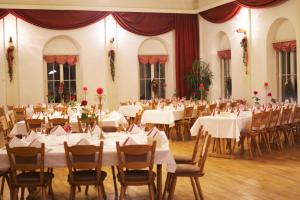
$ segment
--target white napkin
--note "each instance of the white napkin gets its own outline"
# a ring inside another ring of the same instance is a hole
[[[168,143],[168,137],[167,139],[166,135],[164,131],[159,131],[154,134],[151,134],[151,135],[147,137],[147,143],[150,145],[152,145],[153,141],[156,141],[156,144],[157,148],[161,148],[163,145]]]
[[[61,136],[66,134],[66,132],[63,128],[63,127],[59,125],[57,126],[56,126],[53,128],[52,129],[50,132],[51,135]]]
[[[133,124],[133,126],[131,130],[130,131],[131,134],[136,134],[141,132],[142,130],[135,124]]]
[[[91,132],[93,134],[100,134],[101,132],[101,130],[99,126],[97,125],[95,125]]]
[[[16,137],[15,137],[10,141],[9,145],[11,148],[18,147],[25,147],[29,145],[24,141]]]
[[[28,146],[32,147],[41,148],[42,143],[37,139],[34,139]],[[46,147],[45,148],[45,152],[51,151],[50,150],[50,149]]]
[[[34,131],[31,131],[29,135],[29,136],[26,137],[25,141],[30,143],[34,140],[38,138],[38,134]]]
[[[133,137],[129,137],[124,141],[123,146],[126,145],[134,145],[139,143],[132,138]]]
[[[83,138],[79,140],[76,144],[77,145],[90,145],[90,142],[85,138]]]
[[[157,127],[153,127],[147,134],[147,136],[153,136],[151,137],[155,136],[158,132],[160,132],[158,128]]]
[[[117,118],[122,117],[122,114],[121,114],[114,110],[115,111],[112,111],[109,115],[110,118]]]

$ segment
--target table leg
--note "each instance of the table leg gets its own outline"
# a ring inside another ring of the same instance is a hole
[[[162,200],[162,166],[161,164],[157,164],[157,198],[158,200]]]

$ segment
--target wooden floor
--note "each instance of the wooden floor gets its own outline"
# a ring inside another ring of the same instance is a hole
[[[206,175],[200,181],[204,194],[206,200],[286,200],[300,200],[300,144],[291,149],[288,149],[283,152],[274,151],[256,160],[248,160],[248,158],[239,158],[235,160],[209,157],[206,164]],[[66,180],[67,174],[67,169],[55,169],[55,176],[53,184],[55,199],[62,200],[68,200],[69,186]],[[194,199],[192,188],[188,178],[181,178],[177,183],[175,194],[175,200],[189,200]],[[127,200],[148,200],[148,192],[146,187],[129,187],[127,194]],[[193,147],[194,141],[186,141],[184,142],[170,141],[172,152],[176,153],[187,154],[191,152]],[[105,181],[105,187],[109,200],[114,200],[114,193],[110,168],[105,168],[109,175]],[[78,200],[89,199],[96,199],[96,190],[91,186],[88,197],[82,192],[76,194]],[[6,185],[5,190],[4,200],[9,200],[9,193]],[[165,179],[166,174],[164,167],[163,182]]]

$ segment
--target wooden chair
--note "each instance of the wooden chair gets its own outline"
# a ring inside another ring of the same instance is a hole
[[[200,139],[203,137],[203,126],[201,126],[198,132],[198,134],[196,138],[196,142],[195,143],[192,155],[174,155],[174,157],[176,164],[194,164],[198,161],[196,161],[196,157],[198,152]]]
[[[151,145],[130,145],[120,146],[118,141],[116,144],[117,148],[118,162],[118,179],[121,185],[120,200],[123,200],[125,197],[126,188],[129,186],[137,186],[148,185],[150,196],[149,200],[154,200],[154,193],[155,187],[154,189],[155,173],[153,172],[154,158],[156,145],[156,141]],[[149,170],[145,170],[146,167]]]
[[[68,115],[68,118],[48,118],[48,123],[50,128],[51,127],[57,126],[59,125],[63,127],[64,126],[70,122],[70,119]]]
[[[103,182],[107,175],[107,173],[101,170],[102,168],[103,141],[101,141],[99,146],[89,145],[81,145],[69,146],[65,141],[64,144],[65,152],[69,173],[68,177],[68,181],[71,187],[70,194],[70,200],[75,200],[76,187],[83,185],[87,186],[91,185],[95,185],[97,187],[98,197],[100,199],[106,199],[106,195]],[[86,192],[87,194],[87,189]]]
[[[280,116],[281,110],[282,109],[271,110],[269,121],[268,124],[266,128],[266,131],[270,146],[273,145],[273,146],[277,146],[277,149],[282,149],[282,145],[280,139],[280,135],[278,135],[278,133],[277,128]],[[271,148],[270,149],[271,151]]]
[[[26,116],[26,108],[24,107],[16,107],[12,110],[14,110],[15,118],[16,118],[16,122],[22,121],[25,120]]]
[[[206,105],[198,105],[197,108],[197,117],[198,117],[202,116],[204,111],[205,111]]]
[[[184,115],[183,119],[176,121],[176,124],[175,122],[177,134],[179,134],[183,142],[184,140],[184,134],[186,129],[188,133],[189,133],[193,117],[193,115],[194,107],[186,107],[184,110]],[[181,129],[183,125],[184,129],[183,133],[181,130]]]
[[[282,111],[279,125],[278,125],[277,129],[280,139],[284,138],[284,142],[286,146],[290,146],[294,144],[293,138],[292,135],[293,135],[292,131],[290,127],[291,127],[291,120],[290,122],[292,115],[292,107],[286,107],[288,108],[283,108]],[[283,147],[283,142],[282,145]]]
[[[101,128],[103,132],[117,132],[118,131],[118,127],[112,126],[102,126]]]
[[[34,113],[42,113],[46,112],[46,107],[39,106],[35,106],[34,108],[33,106]]]
[[[17,121],[16,120],[15,113],[11,111],[8,111],[9,121],[10,119],[9,124],[11,129],[12,129]]]
[[[214,104],[210,104],[209,107],[210,113],[213,113],[215,110],[217,106],[217,105],[215,102]]]
[[[9,185],[10,185],[9,181],[8,172],[10,171],[6,170],[0,170],[0,178],[2,179],[1,182],[0,195],[0,199],[2,200],[4,199],[3,197],[4,191],[5,179],[7,183]]]
[[[47,188],[49,189],[49,193],[53,198],[52,181],[54,174],[50,172],[45,172],[44,161],[45,145],[42,143],[40,148],[32,147],[18,147],[10,148],[8,144],[6,144],[7,153],[9,158],[10,166],[11,170],[10,171],[11,198],[13,200],[18,200],[18,191],[20,187],[23,191],[23,188],[31,188],[42,187],[42,200],[48,200],[47,193]]]
[[[299,139],[300,137],[299,133],[300,133],[299,129],[300,127],[300,107],[296,106],[298,107],[295,107],[293,114],[294,115],[293,120],[291,124],[291,127],[294,134],[294,138],[297,139]]]
[[[45,123],[45,118],[41,119],[25,119],[25,123],[27,128],[27,131],[28,133],[33,130],[33,131],[37,131],[37,129],[41,129],[42,124]]]
[[[0,116],[0,130],[4,137],[5,142],[8,143],[9,139],[9,135],[10,129],[9,125],[7,121],[6,116]]]
[[[227,102],[222,102],[224,103],[220,103],[218,107],[219,111],[221,111],[221,112],[226,110],[227,104]]]
[[[88,126],[93,127],[96,125],[98,125],[98,118],[99,118],[98,116],[94,117],[80,118],[79,116],[77,117],[79,130],[82,133],[84,133],[88,131]],[[85,130],[83,130],[84,128],[82,125],[83,122],[84,124],[85,122],[86,126]]]
[[[176,184],[178,176],[179,177],[188,177],[190,178],[194,193],[195,197],[195,199],[204,199],[203,193],[200,185],[199,178],[200,177],[204,176],[204,168],[207,156],[210,143],[211,139],[211,135],[207,135],[207,131],[204,138],[204,140],[201,151],[199,157],[198,163],[193,165],[194,164],[176,164],[176,169],[175,173],[172,173],[168,172],[167,176],[164,190],[163,195],[163,199],[165,199],[167,192],[169,192],[168,196],[168,200],[173,200]]]
[[[14,109],[14,105],[7,105],[7,110],[9,111],[13,111]]]
[[[5,116],[5,111],[4,106],[0,106],[0,116]]]

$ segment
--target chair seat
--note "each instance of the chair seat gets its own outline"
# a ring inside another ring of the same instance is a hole
[[[86,182],[95,183],[96,185],[97,181],[97,171],[95,170],[81,170],[79,171],[73,172],[74,179],[73,182],[70,180],[70,177],[68,177],[69,182],[72,183]],[[101,182],[106,178],[107,174],[105,171],[101,171],[101,175],[99,181]]]
[[[0,176],[4,176],[8,174],[8,170],[0,170]]]
[[[196,162],[192,160],[191,156],[179,155],[174,155],[174,157],[176,164],[193,164]]]
[[[48,185],[51,181],[54,176],[54,174],[49,172],[44,172],[44,182],[42,183],[40,183],[40,172],[24,172],[22,173],[17,175],[17,185],[27,184],[42,185]]]
[[[204,175],[205,174],[201,172],[200,167],[196,166],[198,165],[182,164],[177,164],[176,167],[175,175],[180,176],[189,176],[187,177],[195,176],[200,177]]]
[[[125,182],[148,182],[149,176],[149,171],[147,170],[129,170],[124,172],[125,176]],[[118,176],[118,180],[121,182],[122,182],[120,173],[116,176]],[[154,181],[154,180],[156,176],[156,175],[153,171],[153,180],[150,181]]]

